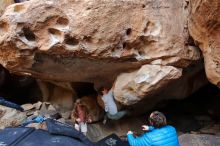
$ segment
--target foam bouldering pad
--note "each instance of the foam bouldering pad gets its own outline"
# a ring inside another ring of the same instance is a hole
[[[46,121],[48,130],[37,129],[31,128],[22,127],[14,128],[5,128],[4,130],[0,131],[0,146],[51,146],[66,146],[70,145],[75,146],[94,146],[94,143],[93,143],[85,136],[80,132],[75,129],[69,125],[67,125],[51,119],[47,119]]]
[[[51,146],[83,146],[128,146],[130,145],[126,142],[122,141],[116,134],[112,134],[108,136],[96,143],[91,142],[87,137],[80,132],[75,129],[71,126],[51,119],[47,119],[46,121],[47,125],[47,130],[38,129],[22,127],[14,128],[4,128],[6,129],[0,131],[0,146]]]
[[[96,143],[96,146],[129,146],[128,142],[122,141],[116,134],[112,134],[108,136]]]
[[[65,146],[69,145],[80,146],[86,146],[86,145],[76,139],[74,139],[70,137],[59,135],[53,135],[44,130],[39,130],[28,128],[6,128],[6,129],[1,131],[0,134],[0,145],[9,146],[50,146]]]

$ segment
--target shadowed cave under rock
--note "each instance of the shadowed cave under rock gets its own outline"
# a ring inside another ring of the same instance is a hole
[[[220,98],[219,99],[220,93],[218,88],[210,83],[209,83],[198,90],[187,98],[180,100],[169,100],[163,101],[159,103],[150,110],[138,115],[135,114],[124,118],[118,121],[108,121],[106,125],[102,125],[102,118],[95,122],[89,124],[88,131],[88,136],[91,140],[96,141],[112,133],[117,133],[121,138],[125,138],[126,132],[129,130],[133,130],[138,135],[142,134],[141,125],[147,123],[147,118],[151,111],[158,110],[164,112],[167,117],[169,124],[174,125],[177,129],[179,135],[186,133],[200,133],[205,134],[220,135],[220,117],[219,119],[220,112],[219,108]],[[1,67],[1,81],[0,96],[5,98],[10,101],[20,104],[33,104],[39,101],[43,101],[44,100],[41,89],[39,86],[39,82],[36,79],[28,77],[24,77],[10,74],[7,70]],[[74,94],[72,94],[73,102],[77,99],[87,96],[96,102],[97,93],[92,83],[85,83],[79,82],[77,83],[72,83],[71,86],[74,90]],[[51,93],[57,87],[62,88],[66,88],[67,86],[62,87],[59,85],[51,82],[47,82],[47,85]],[[72,112],[70,107],[55,106],[58,113],[64,111]],[[60,118],[65,122],[69,124],[73,124],[69,116],[65,117],[66,119],[62,118],[62,113]],[[46,102],[50,102],[55,105],[58,100],[50,98]],[[128,109],[134,110],[131,105]],[[66,99],[68,103],[70,99]],[[54,102],[49,100],[54,100]],[[146,105],[148,104],[144,103]]]

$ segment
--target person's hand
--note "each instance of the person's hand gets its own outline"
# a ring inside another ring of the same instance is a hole
[[[79,125],[77,124],[74,125],[74,126],[77,131],[81,130],[80,129]]]
[[[150,127],[149,129],[149,126],[145,125],[142,125],[142,130],[147,131],[149,131]]]
[[[82,121],[80,120],[82,119],[78,118],[76,120],[78,123]]]
[[[108,91],[105,87],[102,91],[103,96],[104,95],[108,94]]]
[[[133,134],[133,132],[132,131],[128,131],[127,134],[128,135],[129,134]]]

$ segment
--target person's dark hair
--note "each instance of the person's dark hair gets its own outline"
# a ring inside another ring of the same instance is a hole
[[[158,111],[153,111],[155,112],[152,112],[148,120],[149,120],[150,125],[156,128],[159,128],[167,125],[166,118],[164,114]]]

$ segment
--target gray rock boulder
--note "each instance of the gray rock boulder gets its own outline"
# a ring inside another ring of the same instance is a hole
[[[220,138],[219,136],[209,135],[204,135],[200,134],[202,135],[192,134],[184,134],[180,136],[179,137],[179,141],[181,146],[219,146],[220,144]]]

